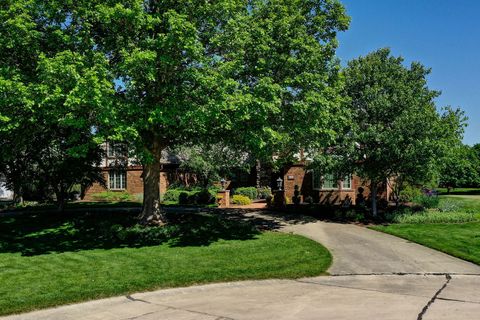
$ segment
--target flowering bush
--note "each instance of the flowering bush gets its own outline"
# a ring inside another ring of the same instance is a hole
[[[252,202],[249,197],[248,197],[241,195],[237,195],[239,194],[232,196],[232,202],[233,204],[242,205],[248,205],[252,203]]]

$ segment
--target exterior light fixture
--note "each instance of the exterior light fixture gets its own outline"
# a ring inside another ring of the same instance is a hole
[[[223,191],[225,191],[226,181],[223,177],[220,181],[221,185]]]
[[[277,183],[278,190],[281,191],[282,189],[283,180],[282,180],[280,176],[276,181]]]

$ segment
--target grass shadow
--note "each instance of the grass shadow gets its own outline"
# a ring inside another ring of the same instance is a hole
[[[76,210],[60,213],[53,211],[34,212],[0,217],[0,253],[19,253],[24,256],[28,256],[96,249],[111,249],[116,248],[152,246],[166,244],[173,246],[206,246],[221,239],[226,240],[243,240],[254,239],[262,230],[272,230],[278,228],[278,223],[259,218],[255,219],[246,219],[242,212],[230,212],[226,213],[220,210],[214,210],[182,211],[170,210],[166,213],[169,221],[167,225],[159,227],[143,227],[138,225],[136,217],[138,213],[134,210],[119,210],[95,208],[95,210]]]

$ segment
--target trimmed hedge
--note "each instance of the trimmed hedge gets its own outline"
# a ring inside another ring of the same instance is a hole
[[[234,195],[241,195],[247,197],[252,200],[253,200],[257,199],[258,193],[257,189],[254,187],[239,187],[234,190]]]
[[[239,195],[237,194],[232,197],[232,202],[233,204],[242,205],[248,205],[252,203],[251,199],[248,197],[243,195]]]
[[[163,197],[163,201],[173,202],[182,205],[191,205],[193,204],[206,205],[215,203],[217,189],[212,188],[208,190],[206,189],[196,189],[192,190],[178,189],[172,189],[167,190]]]
[[[116,201],[132,201],[135,199],[132,195],[125,191],[118,192],[110,191],[105,191],[98,193],[92,194],[92,199],[95,201],[109,201],[107,202]]]

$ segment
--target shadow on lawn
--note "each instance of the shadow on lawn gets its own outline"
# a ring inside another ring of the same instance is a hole
[[[225,212],[218,210],[199,212],[168,212],[169,224],[165,226],[144,228],[137,225],[136,213],[128,212],[120,213],[110,210],[104,212],[97,210],[93,212],[69,212],[65,213],[45,212],[6,217],[0,217],[0,253],[20,253],[27,256],[95,249],[107,249],[129,247],[139,247],[159,245],[165,243],[171,246],[206,246],[221,239],[228,240],[243,240],[254,239],[263,230],[271,230],[279,227],[276,222],[259,218],[245,218],[243,211],[231,211]]]

